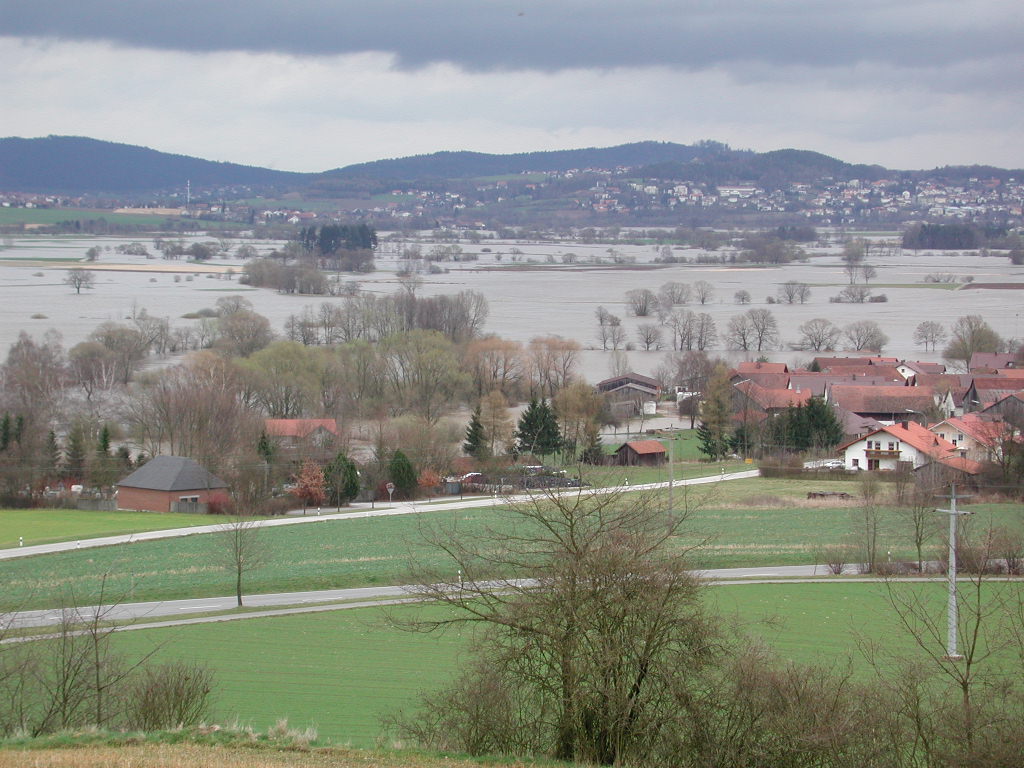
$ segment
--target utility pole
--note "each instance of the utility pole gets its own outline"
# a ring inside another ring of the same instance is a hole
[[[668,493],[668,510],[670,514],[674,509],[673,487],[674,479],[673,454],[675,439],[675,434],[668,442],[668,466],[669,470]]]
[[[950,500],[950,509],[936,509],[935,512],[949,514],[949,550],[947,571],[948,575],[948,619],[947,650],[946,659],[950,661],[958,661],[964,658],[957,650],[958,619],[957,588],[956,584],[957,572],[956,549],[958,517],[974,513],[958,509],[957,500],[970,497],[957,496],[955,483],[950,485],[950,496],[940,496]]]

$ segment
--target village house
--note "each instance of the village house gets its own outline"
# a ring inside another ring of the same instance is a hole
[[[973,379],[964,396],[964,412],[971,412],[984,410],[996,402],[1010,395],[1024,390],[1024,380],[1015,377],[997,376],[981,376]]]
[[[936,404],[933,390],[929,387],[912,387],[897,385],[870,386],[838,384],[829,389],[827,400],[835,405],[858,415],[872,418],[883,424],[891,424],[908,420],[927,423],[929,414],[935,410]]]
[[[187,504],[193,511],[196,505],[206,505],[212,502],[228,502],[228,485],[190,458],[171,456],[156,456],[119,482],[116,499],[118,509],[139,511],[168,512],[175,511],[178,504]]]
[[[938,463],[958,471],[975,474],[981,471],[981,464],[961,455],[956,446],[917,423],[909,420],[889,425],[840,446],[839,450],[843,455],[845,468],[849,470],[890,471],[915,470],[933,463]]]
[[[971,413],[960,417],[948,418],[929,427],[930,431],[954,445],[962,456],[977,461],[994,461],[998,455],[1001,437],[1006,433],[1006,423],[986,419],[975,413]]]

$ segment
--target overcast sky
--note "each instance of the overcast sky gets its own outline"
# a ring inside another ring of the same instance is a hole
[[[298,171],[319,171],[369,160],[459,149],[500,153],[610,145],[650,139],[686,143],[709,139],[760,151],[790,147],[820,151],[844,160],[907,168],[976,163],[1024,168],[1024,3],[1020,0],[600,0],[361,0],[0,0],[0,136],[80,135],[212,159]]]

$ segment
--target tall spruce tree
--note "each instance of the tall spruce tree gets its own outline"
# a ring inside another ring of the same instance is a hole
[[[518,422],[516,433],[516,449],[518,454],[533,454],[543,456],[553,454],[562,448],[562,440],[556,415],[548,403],[544,400],[539,401],[532,399]]]
[[[463,449],[466,454],[475,458],[482,458],[488,449],[485,431],[481,421],[481,408],[478,404],[472,415],[466,431],[466,440],[463,444]]]
[[[540,455],[545,456],[558,452],[563,447],[563,440],[555,410],[543,399],[540,404],[540,426],[536,438],[536,450]]]
[[[710,379],[700,411],[701,423],[697,430],[700,451],[714,461],[728,455],[732,420],[731,396],[732,388],[728,379],[728,372],[724,365],[717,365]]]
[[[355,464],[343,452],[339,452],[324,469],[325,482],[328,501],[333,505],[338,506],[347,505],[358,496],[360,488],[360,481],[358,471]]]
[[[396,449],[389,463],[388,470],[389,478],[394,484],[399,498],[410,498],[414,496],[418,485],[417,474],[409,458],[400,450]]]

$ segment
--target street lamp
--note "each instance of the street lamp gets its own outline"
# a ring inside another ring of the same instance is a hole
[[[949,514],[949,534],[948,577],[948,611],[947,653],[945,658],[950,661],[959,661],[964,658],[957,649],[958,615],[956,584],[957,567],[956,556],[957,519],[961,516],[974,514],[970,511],[958,510],[957,505],[958,499],[970,497],[956,496],[956,484],[951,484],[951,492],[949,496],[940,496],[950,500],[950,509],[936,509],[935,512]]]

